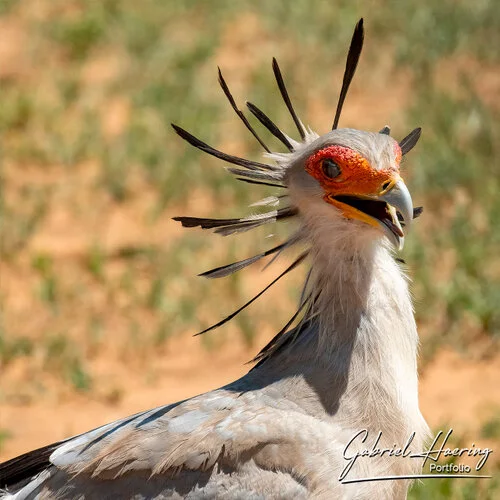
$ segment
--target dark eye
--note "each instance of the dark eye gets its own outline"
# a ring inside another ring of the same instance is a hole
[[[327,159],[322,160],[322,170],[324,174],[326,177],[331,179],[335,178],[340,175],[341,171],[339,166],[335,161],[330,158],[325,158]]]

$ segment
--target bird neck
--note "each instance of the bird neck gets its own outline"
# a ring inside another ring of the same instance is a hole
[[[311,259],[313,265],[306,289],[321,292],[313,308],[314,319],[305,323],[304,329],[297,335],[293,330],[288,334],[292,337],[284,349],[272,356],[268,368],[294,379],[298,376],[304,380],[304,395],[310,390],[308,398],[317,398],[318,411],[326,411],[332,418],[345,420],[353,428],[369,428],[372,421],[374,431],[383,430],[396,439],[415,430],[425,436],[426,426],[418,408],[417,363],[418,337],[406,277],[383,241],[370,233],[360,237],[359,225],[354,232],[350,225],[343,225],[337,232],[313,231],[308,240],[312,242]]]
[[[313,247],[311,259],[314,264],[306,289],[320,292],[312,311],[314,318],[296,342],[290,344],[287,355],[313,358],[319,366],[332,367],[336,372],[343,371],[351,377],[395,377],[404,373],[416,381],[416,360],[418,339],[411,300],[405,275],[389,251],[379,240],[367,240],[360,242],[344,242],[336,246],[329,245]]]

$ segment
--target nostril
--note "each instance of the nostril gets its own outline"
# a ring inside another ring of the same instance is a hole
[[[388,189],[391,183],[389,182],[391,181],[386,181],[382,186],[382,190],[384,191]]]

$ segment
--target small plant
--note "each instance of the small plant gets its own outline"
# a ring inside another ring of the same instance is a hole
[[[0,452],[2,452],[2,450],[6,441],[12,437],[12,433],[9,430],[0,428]]]
[[[39,295],[40,299],[48,304],[53,308],[55,308],[57,304],[58,286],[56,275],[53,268],[53,261],[50,256],[42,254],[35,257],[32,262],[32,267],[39,272],[41,279],[39,285]]]
[[[500,440],[500,412],[498,412],[494,415],[482,425],[481,432],[481,436],[488,439],[495,439]]]
[[[88,253],[87,260],[87,265],[88,269],[93,276],[101,282],[104,278],[104,271],[105,257],[104,253],[102,249],[99,245],[93,245],[90,249]]]
[[[73,386],[76,391],[86,391],[90,389],[92,384],[91,378],[87,371],[83,362],[77,345],[66,336],[58,334],[49,336],[46,343],[45,350],[45,367],[50,370],[55,374],[59,374],[64,379]]]

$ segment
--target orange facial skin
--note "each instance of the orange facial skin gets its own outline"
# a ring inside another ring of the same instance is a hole
[[[401,159],[401,151],[396,142],[395,147],[395,164],[386,169],[378,170],[372,167],[366,158],[350,148],[337,145],[329,146],[317,152],[306,160],[305,170],[320,183],[325,192],[324,200],[340,209],[346,217],[361,220],[373,226],[377,226],[377,222],[371,217],[351,206],[338,201],[334,197],[340,195],[366,197],[372,197],[384,194],[399,180],[399,163]],[[323,171],[322,162],[327,158],[331,158],[340,168],[341,174],[332,179],[327,177]]]

